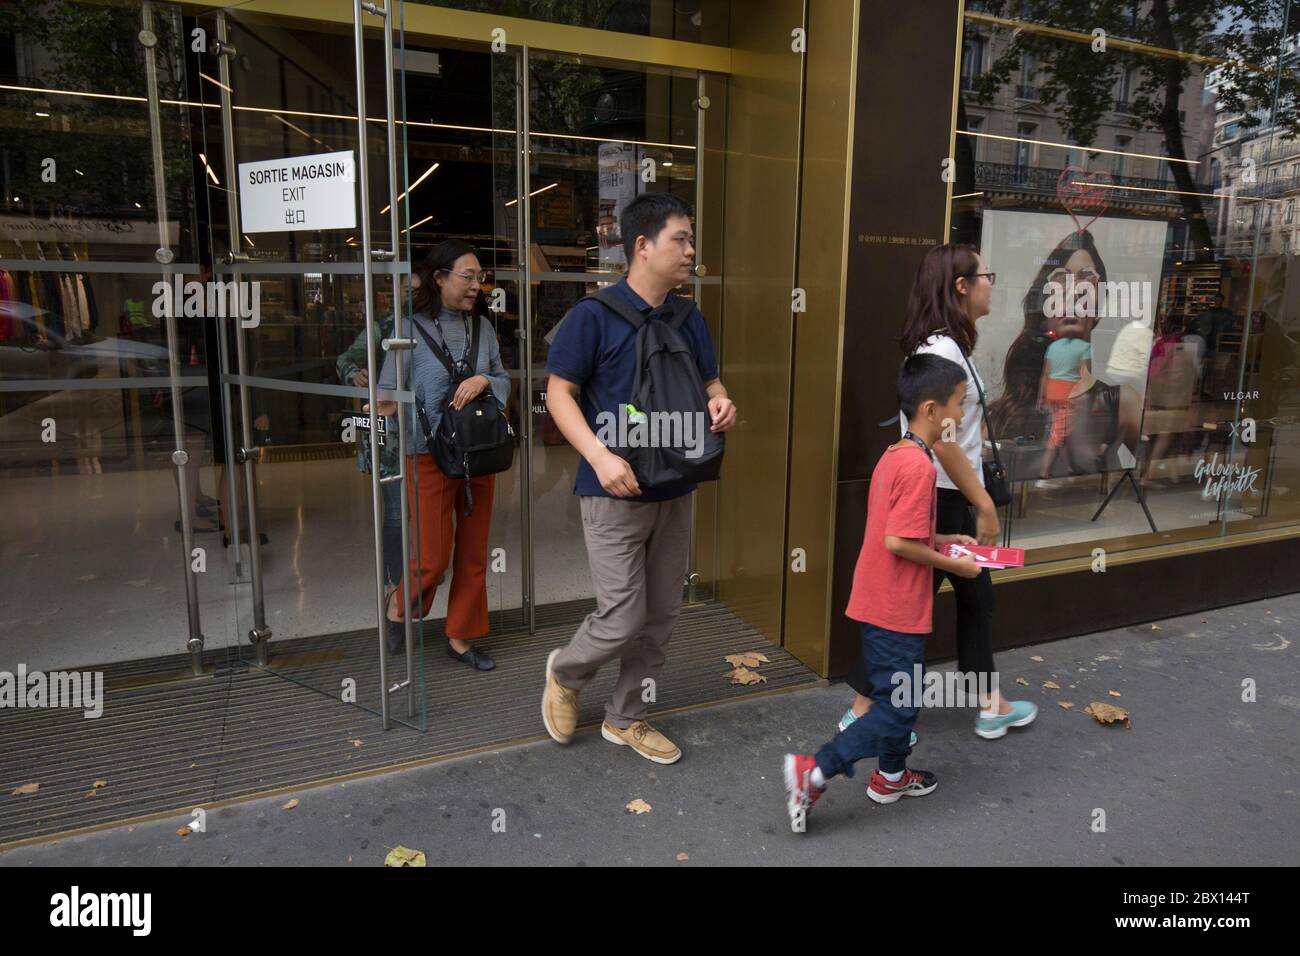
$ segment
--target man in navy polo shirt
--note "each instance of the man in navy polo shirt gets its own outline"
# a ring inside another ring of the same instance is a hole
[[[664,765],[680,760],[681,750],[645,721],[644,681],[657,679],[680,606],[689,553],[692,483],[641,488],[630,465],[597,438],[598,414],[614,415],[631,398],[635,369],[636,329],[601,301],[584,301],[570,311],[556,331],[548,356],[547,408],[560,431],[581,455],[576,481],[597,607],[582,623],[568,645],[550,652],[542,708],[546,730],[560,744],[571,740],[578,719],[578,692],[608,660],[620,658],[619,677],[602,726],[602,737]],[[669,312],[669,296],[691,275],[694,257],[690,206],[670,193],[646,193],[631,201],[619,219],[629,271],[613,288],[653,322]],[[679,329],[695,359],[707,391],[712,432],[726,432],[736,421],[736,409],[718,377],[717,360],[703,316],[695,307]]]

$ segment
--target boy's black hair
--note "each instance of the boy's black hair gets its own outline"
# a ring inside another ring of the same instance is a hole
[[[681,215],[689,219],[692,214],[690,205],[679,196],[664,191],[640,194],[622,210],[620,217],[620,229],[627,263],[633,262],[636,238],[643,235],[653,241],[664,227],[669,217]]]
[[[903,363],[900,369],[897,382],[897,399],[904,418],[909,421],[915,416],[920,405],[931,399],[941,404],[946,403],[957,386],[967,380],[966,370],[953,361],[932,353],[920,353],[909,356]]]

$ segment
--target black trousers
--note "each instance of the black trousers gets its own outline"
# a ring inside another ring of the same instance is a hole
[[[958,667],[961,672],[976,675],[985,674],[990,686],[995,668],[991,644],[994,597],[990,573],[986,568],[974,579],[954,575],[950,578],[956,599]],[[962,534],[974,537],[976,533],[976,522],[973,508],[959,490],[939,488],[937,492],[936,525],[938,534]],[[859,654],[846,680],[859,695],[870,696],[871,687],[865,662]],[[948,573],[935,569],[933,581],[934,592],[938,591]]]

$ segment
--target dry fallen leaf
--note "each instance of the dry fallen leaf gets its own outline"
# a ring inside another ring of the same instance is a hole
[[[689,860],[689,855],[685,852],[679,852],[675,858],[678,862]]]
[[[1042,684],[1044,689],[1060,689],[1060,685],[1052,681],[1047,681]]]
[[[759,674],[744,667],[737,667],[733,670],[725,673],[723,676],[729,678],[732,684],[737,684],[748,685],[767,681],[767,678]]]
[[[1029,683],[1026,678],[1022,677],[1018,677],[1014,679],[1016,683],[1026,686],[1029,686]]]
[[[770,662],[769,658],[758,652],[751,651],[738,654],[726,655],[724,659],[735,668],[745,667],[748,668],[756,668],[761,664]]]
[[[394,867],[427,867],[425,852],[398,846],[391,849],[385,859],[385,866]]]
[[[1038,655],[1034,655],[1029,658],[1035,662],[1041,662],[1045,661],[1043,657]]]
[[[1117,698],[1123,696],[1119,691],[1111,690],[1107,692],[1109,695]]]
[[[36,793],[39,789],[39,783],[29,783],[20,786],[11,792],[11,796],[28,795]]]
[[[299,800],[295,798],[290,800],[280,808],[285,811],[295,809],[299,805]]]
[[[1064,701],[1057,701],[1058,705],[1059,706],[1064,709],[1071,709],[1075,706],[1072,702]]]
[[[130,826],[127,828],[127,832],[130,833],[134,832],[136,828],[135,826]]]
[[[191,828],[187,826],[181,828],[176,831],[176,835],[181,837],[185,837],[189,835],[193,832]]]
[[[643,814],[651,811],[653,807],[640,798],[636,798],[627,804],[625,809],[635,814]]]
[[[92,789],[85,794],[86,798],[94,797],[98,794],[96,790]]]
[[[1154,624],[1150,626],[1152,630],[1162,630],[1161,626],[1157,624]]]
[[[103,780],[97,780],[92,783],[93,788],[98,789],[102,788],[107,786],[107,781]]]
[[[348,741],[354,745],[354,747],[360,747],[364,744],[361,739],[351,739]]]
[[[1099,722],[1108,724],[1120,721],[1124,722],[1126,729],[1131,729],[1131,720],[1128,712],[1124,709],[1110,704],[1093,701],[1082,711],[1088,714]]]

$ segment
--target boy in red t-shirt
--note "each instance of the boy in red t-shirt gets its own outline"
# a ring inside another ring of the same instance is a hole
[[[932,628],[933,568],[973,578],[981,572],[972,555],[958,560],[940,553],[950,543],[977,544],[969,535],[935,535],[936,473],[930,446],[940,438],[949,419],[959,428],[966,385],[966,370],[942,356],[925,353],[911,355],[901,367],[897,383],[898,403],[910,425],[905,438],[885,450],[871,477],[865,535],[854,575],[847,616],[860,622],[862,649],[871,684],[872,708],[814,754],[785,754],[784,775],[792,831],[804,833],[808,809],[822,794],[829,779],[837,775],[852,776],[855,762],[871,755],[879,757],[879,768],[873,772],[867,794],[878,803],[892,803],[904,796],[923,796],[934,790],[938,783],[933,773],[905,768],[911,732],[918,713],[921,688],[913,686],[917,667],[923,663],[925,640]],[[899,706],[893,690],[902,674],[911,690]]]

